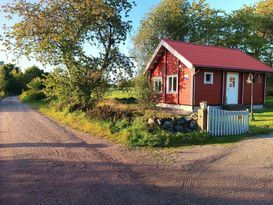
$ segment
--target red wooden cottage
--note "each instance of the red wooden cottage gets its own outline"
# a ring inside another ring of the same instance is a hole
[[[162,39],[147,66],[146,71],[150,73],[150,79],[154,89],[160,94],[160,102],[159,106],[182,109],[192,111],[196,109],[201,101],[207,101],[208,105],[215,106],[220,106],[224,104],[234,104],[249,105],[251,101],[251,84],[247,84],[247,79],[252,75],[255,80],[254,87],[254,108],[262,108],[264,104],[265,99],[266,77],[266,73],[272,73],[273,69],[250,56],[237,49],[224,48],[214,46],[198,45],[165,39]]]

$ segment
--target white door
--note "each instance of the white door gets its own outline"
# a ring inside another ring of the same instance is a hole
[[[239,78],[239,74],[237,73],[227,73],[226,88],[226,103],[229,104],[238,104],[238,98]]]

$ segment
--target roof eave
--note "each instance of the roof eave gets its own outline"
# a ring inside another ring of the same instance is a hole
[[[151,68],[151,66],[154,61],[154,60],[161,48],[162,47],[166,48],[169,51],[178,59],[186,66],[191,69],[194,67],[192,63],[178,52],[174,49],[166,42],[163,40],[161,40],[159,44],[155,50],[151,58],[146,67],[145,71],[146,73],[149,69],[150,70],[154,68]]]

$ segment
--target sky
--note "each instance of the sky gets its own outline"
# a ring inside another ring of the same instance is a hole
[[[141,21],[145,16],[146,13],[160,2],[160,0],[134,0],[137,6],[133,8],[130,14],[130,19],[133,23],[133,28],[127,39],[124,46],[123,44],[120,48],[126,55],[132,47],[132,38],[137,32]],[[221,9],[227,12],[230,12],[234,10],[238,9],[247,4],[247,5],[256,3],[259,0],[207,0],[206,2],[213,8],[217,9]],[[22,57],[14,62],[22,69],[29,67],[33,65],[36,65],[45,70],[49,71],[53,68],[49,66],[44,67],[41,63],[38,62],[33,59],[29,60],[25,57]],[[8,63],[12,62],[13,58],[12,53],[6,53],[2,45],[0,43],[0,61],[4,61],[4,62]],[[2,34],[2,28],[3,24],[11,25],[15,22],[9,22],[6,18],[5,20],[5,15],[1,9],[0,14],[0,34]],[[13,1],[11,0],[0,0],[0,6],[4,5]],[[33,1],[38,1],[36,0],[30,0]]]

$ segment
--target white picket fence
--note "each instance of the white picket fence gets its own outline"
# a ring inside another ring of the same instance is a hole
[[[207,125],[208,133],[213,136],[220,136],[237,135],[247,133],[249,130],[249,112],[248,110],[238,111],[231,111],[223,110],[216,108],[208,106]]]

